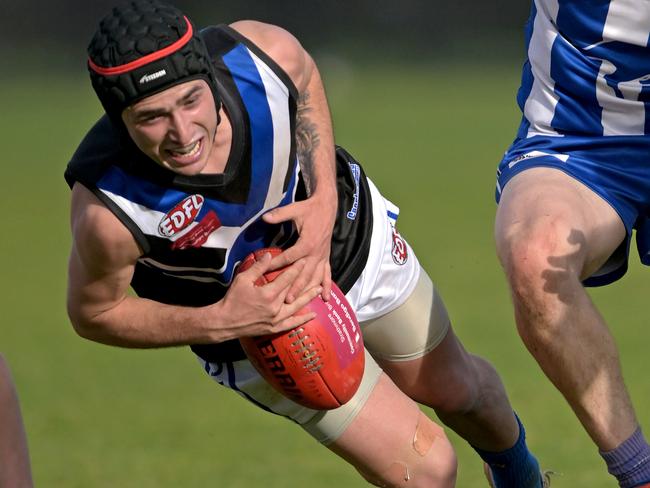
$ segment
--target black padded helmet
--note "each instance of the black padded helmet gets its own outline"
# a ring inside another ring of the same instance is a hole
[[[100,23],[88,47],[88,67],[93,87],[108,116],[116,123],[121,124],[121,112],[131,104],[180,83],[196,79],[204,79],[212,89],[218,114],[220,105],[214,68],[205,44],[189,19],[178,8],[153,0],[135,0],[115,7]]]

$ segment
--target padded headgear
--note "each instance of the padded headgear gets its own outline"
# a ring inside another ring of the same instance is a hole
[[[135,0],[114,8],[101,22],[88,47],[88,67],[93,87],[108,116],[115,122],[120,123],[122,111],[137,101],[183,82],[200,78],[205,80],[212,90],[218,113],[220,105],[214,69],[204,41],[197,33],[191,21],[178,8],[153,0]]]

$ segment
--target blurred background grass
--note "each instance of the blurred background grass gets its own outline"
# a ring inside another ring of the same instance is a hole
[[[192,354],[183,348],[147,351],[122,350],[88,342],[75,335],[65,315],[66,262],[70,241],[68,227],[68,192],[61,173],[84,132],[101,113],[82,68],[67,75],[6,72],[0,78],[0,129],[4,151],[2,203],[5,238],[0,241],[2,263],[0,349],[10,363],[19,392],[28,435],[36,484],[43,487],[156,487],[195,486],[283,488],[307,483],[313,488],[367,486],[356,472],[288,422],[263,413],[212,382],[201,371]],[[596,451],[563,400],[539,370],[516,335],[507,289],[493,250],[492,232],[495,166],[514,134],[520,116],[513,101],[520,73],[517,61],[457,63],[442,59],[421,63],[358,64],[324,54],[319,55],[333,114],[337,142],[355,155],[384,194],[402,208],[398,226],[442,291],[458,334],[469,349],[493,362],[503,378],[514,405],[527,426],[529,443],[544,465],[562,473],[553,486],[604,488],[614,485]],[[647,378],[647,316],[640,311],[649,290],[635,253],[628,274],[620,283],[591,293],[607,319],[620,346],[624,370],[642,424],[650,425],[650,383]],[[460,457],[459,488],[484,486],[480,460],[464,442],[450,433]]]

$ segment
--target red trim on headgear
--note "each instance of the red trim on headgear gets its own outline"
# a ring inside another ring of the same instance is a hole
[[[192,26],[188,18],[184,16],[187,26],[187,30],[185,34],[171,45],[154,52],[128,63],[114,67],[103,67],[96,65],[89,57],[88,62],[90,67],[97,73],[104,76],[119,75],[130,71],[162,58],[176,51],[185,45],[192,38],[193,32]]]

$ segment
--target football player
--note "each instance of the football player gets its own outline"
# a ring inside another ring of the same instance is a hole
[[[564,396],[600,452],[610,472],[624,488],[650,485],[650,448],[640,428],[623,378],[617,348],[605,322],[583,287],[609,284],[625,275],[632,234],[635,228],[642,262],[650,265],[650,86],[650,3],[643,0],[599,0],[591,2],[535,0],[526,30],[528,56],[518,97],[523,117],[517,137],[505,155],[498,169],[496,232],[498,253],[511,287],[517,326],[523,340],[548,377]]]
[[[86,339],[117,346],[137,348],[190,345],[208,376],[267,411],[291,418],[309,434],[356,467],[365,478],[377,486],[450,487],[456,482],[456,457],[444,430],[421,412],[416,402],[433,407],[444,423],[464,437],[493,468],[496,487],[542,487],[538,463],[526,447],[524,429],[513,412],[497,373],[487,361],[467,353],[454,333],[440,295],[395,225],[399,209],[382,196],[350,153],[334,145],[330,115],[319,72],[313,60],[293,36],[279,27],[249,20],[199,30],[179,9],[155,1],[137,0],[113,9],[101,22],[89,46],[88,68],[93,86],[106,113],[86,135],[64,174],[72,189],[72,248],[69,264],[68,312],[75,330]],[[367,351],[365,374],[356,395],[340,409],[312,411],[279,394],[257,373],[242,351],[238,338],[289,330],[313,317],[293,314],[318,295],[329,300],[332,278],[344,292],[360,320]],[[279,257],[266,257],[235,277],[235,268],[251,251],[272,245],[286,249]],[[266,271],[287,266],[287,270],[270,284],[258,287],[253,284]],[[126,293],[131,286],[138,296]]]

